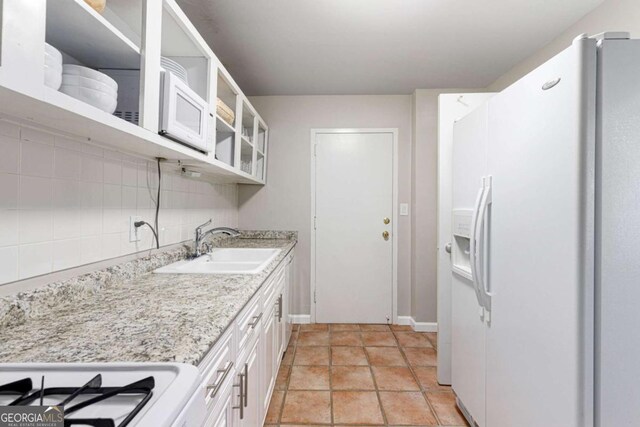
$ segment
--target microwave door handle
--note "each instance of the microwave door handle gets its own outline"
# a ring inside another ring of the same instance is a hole
[[[473,286],[478,302],[481,307],[483,306],[482,300],[480,296],[480,291],[477,285],[478,276],[476,268],[476,237],[477,227],[480,205],[485,192],[484,177],[482,180],[482,184],[477,196],[473,211],[471,223],[470,242],[470,266]]]

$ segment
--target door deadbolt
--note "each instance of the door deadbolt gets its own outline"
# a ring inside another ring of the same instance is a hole
[[[382,238],[383,237],[385,241],[389,239],[389,233],[388,231],[384,231],[382,234]]]
[[[384,224],[386,225],[390,223],[390,219],[387,217],[386,216],[383,220]]]

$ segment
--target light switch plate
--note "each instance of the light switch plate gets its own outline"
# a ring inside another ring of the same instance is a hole
[[[135,242],[140,241],[140,236],[139,236],[137,231],[138,231],[134,224],[136,222],[141,220],[141,217],[137,216],[130,216],[129,238],[129,242]]]
[[[403,216],[408,216],[409,214],[409,205],[406,203],[400,203],[400,215]]]

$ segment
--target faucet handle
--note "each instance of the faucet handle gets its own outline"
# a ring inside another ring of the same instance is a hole
[[[207,226],[211,224],[212,223],[212,219],[209,219],[209,220],[197,227],[196,228],[198,231]]]

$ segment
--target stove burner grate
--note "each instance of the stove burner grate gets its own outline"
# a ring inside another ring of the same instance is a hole
[[[38,390],[33,390],[32,378],[27,378],[9,383],[4,385],[0,385],[0,395],[15,395],[20,396],[8,405],[13,406],[23,406],[30,405],[38,399],[42,400],[45,396],[69,396],[58,405],[65,407],[65,426],[84,425],[96,427],[123,427],[127,426],[149,401],[152,397],[155,384],[154,378],[151,376],[121,387],[101,387],[102,377],[98,375],[81,387],[43,387]],[[103,418],[67,418],[66,416],[89,406],[106,400],[113,397],[124,395],[135,395],[143,397],[118,426],[113,419]],[[94,395],[86,400],[70,405],[78,396],[87,396]]]

